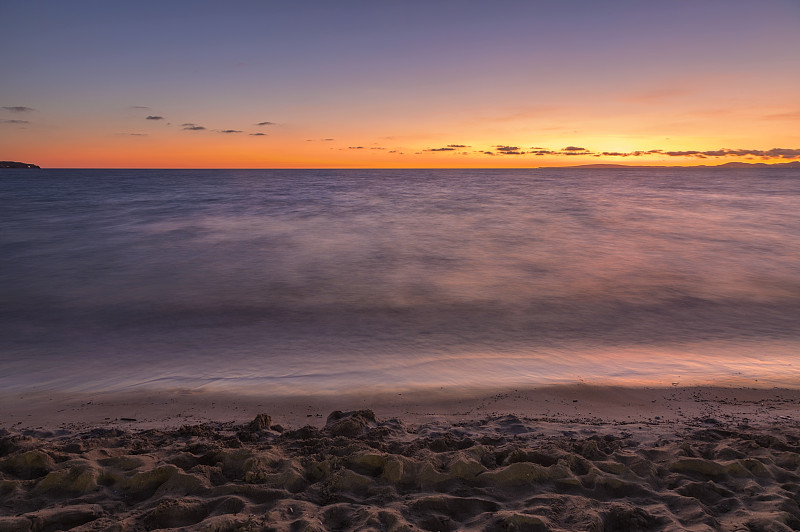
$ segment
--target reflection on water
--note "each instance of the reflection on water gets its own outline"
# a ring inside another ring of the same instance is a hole
[[[361,388],[404,389],[416,386],[522,385],[564,381],[682,383],[730,380],[800,386],[800,173],[790,170],[546,170],[217,171],[7,170],[0,177],[0,388],[96,389],[135,386],[210,386],[286,393]]]

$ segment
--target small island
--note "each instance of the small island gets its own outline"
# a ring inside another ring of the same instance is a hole
[[[35,168],[37,169],[41,167],[33,164],[20,162],[10,161],[0,161],[0,168]]]

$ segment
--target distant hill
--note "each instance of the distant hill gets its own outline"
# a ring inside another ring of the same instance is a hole
[[[38,166],[33,164],[20,162],[8,161],[0,161],[0,168],[41,168]]]
[[[757,163],[731,162],[718,165],[703,165],[681,166],[626,165],[622,164],[592,164],[561,167],[564,168],[576,168],[599,169],[607,168],[610,169],[637,169],[660,168],[800,168],[800,161],[791,161],[793,162],[768,164],[769,163]]]

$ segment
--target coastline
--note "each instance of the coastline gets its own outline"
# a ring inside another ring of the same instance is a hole
[[[181,391],[147,391],[69,396],[37,394],[0,396],[0,531],[11,530],[396,530],[791,530],[800,525],[800,390],[717,387],[627,388],[578,384],[466,394],[443,390],[420,395],[273,397]]]
[[[787,420],[800,421],[800,389],[778,387],[766,388],[746,386],[683,386],[660,387],[606,386],[587,384],[564,384],[499,390],[441,388],[398,393],[350,393],[294,396],[177,389],[173,390],[143,389],[125,392],[67,393],[56,392],[0,393],[0,427],[18,430],[58,430],[79,431],[103,426],[128,430],[174,429],[187,424],[222,423],[244,424],[260,413],[268,413],[275,423],[296,428],[306,425],[321,427],[330,411],[372,409],[380,418],[400,418],[409,423],[421,423],[431,420],[451,422],[472,421],[488,416],[515,415],[533,419],[560,422],[588,421],[605,424],[651,423],[657,425],[668,423],[685,423],[695,419],[713,417],[727,423],[775,423]]]

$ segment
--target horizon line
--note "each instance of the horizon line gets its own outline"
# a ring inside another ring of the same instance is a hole
[[[353,166],[333,167],[324,166],[314,167],[307,166],[279,167],[129,167],[125,166],[113,167],[70,166],[27,168],[0,168],[0,170],[13,169],[43,169],[108,170],[510,170],[565,169],[622,169],[627,168],[636,169],[695,168],[745,168],[749,166],[767,167],[772,166],[785,166],[795,162],[800,163],[800,159],[781,163],[755,163],[731,162],[714,165],[701,164],[697,165],[628,165],[613,163],[598,163],[579,165],[538,166],[527,166],[511,167],[503,166],[485,167],[481,166],[469,167],[454,166],[448,167],[368,167]]]

